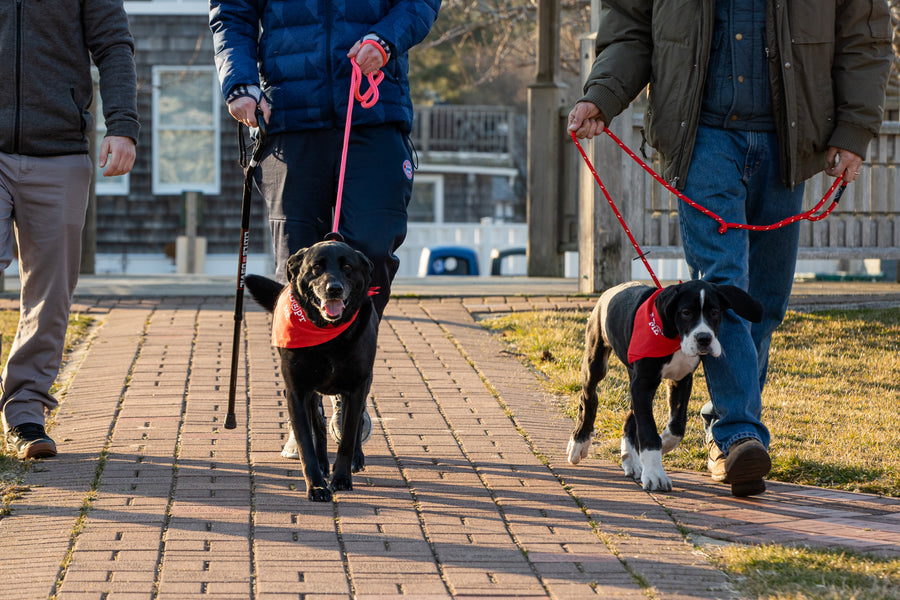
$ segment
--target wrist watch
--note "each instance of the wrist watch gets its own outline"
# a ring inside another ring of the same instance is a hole
[[[390,44],[375,33],[369,33],[363,37],[360,41],[373,41],[379,44],[384,51],[386,55],[386,60],[389,60],[391,55],[391,49]]]

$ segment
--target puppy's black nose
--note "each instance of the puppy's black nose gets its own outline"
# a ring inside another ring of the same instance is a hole
[[[709,347],[713,341],[713,337],[711,333],[702,332],[704,333],[699,333],[695,336],[695,340],[697,344],[701,347]]]
[[[343,295],[343,285],[338,281],[330,281],[326,286],[325,290],[327,295],[330,297],[339,297]]]

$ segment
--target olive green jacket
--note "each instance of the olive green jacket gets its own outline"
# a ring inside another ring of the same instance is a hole
[[[781,149],[782,180],[791,187],[826,168],[824,153],[831,145],[865,157],[868,144],[878,133],[882,120],[885,89],[892,59],[890,14],[885,0],[772,0],[769,4],[766,33],[774,116]],[[649,104],[644,116],[646,140],[661,154],[664,178],[683,190],[694,146],[712,37],[715,0],[604,0],[596,42],[597,56],[584,88],[584,100],[598,105],[607,123],[622,111],[649,82]]]

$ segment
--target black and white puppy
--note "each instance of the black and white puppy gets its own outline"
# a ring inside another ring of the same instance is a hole
[[[266,277],[247,275],[245,284],[253,298],[264,308],[273,314],[273,345],[279,348],[282,372],[293,433],[298,443],[309,501],[331,501],[333,491],[352,490],[352,473],[364,469],[364,458],[360,442],[360,423],[372,380],[377,338],[378,320],[369,291],[373,268],[372,264],[364,254],[339,241],[325,241],[300,250],[289,258],[286,265],[287,287]],[[325,482],[329,471],[325,418],[320,411],[320,395],[340,395],[344,409],[341,437],[330,483]]]
[[[720,356],[722,348],[717,336],[723,310],[731,309],[738,315],[752,322],[759,322],[762,317],[762,306],[739,287],[695,280],[665,287],[661,290],[634,281],[611,288],[601,295],[588,320],[582,371],[582,390],[576,426],[567,447],[568,461],[575,465],[588,455],[598,405],[597,386],[607,373],[610,353],[614,352],[627,368],[630,382],[631,408],[624,425],[621,446],[622,466],[626,474],[641,482],[644,490],[669,491],[672,485],[662,466],[662,455],[674,449],[684,436],[693,374],[703,355]],[[661,438],[658,434],[651,403],[662,380],[666,380],[669,409],[669,422]]]

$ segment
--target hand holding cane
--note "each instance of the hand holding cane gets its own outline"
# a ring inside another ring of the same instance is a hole
[[[249,243],[250,204],[253,181],[253,176],[261,158],[266,142],[266,124],[261,110],[257,108],[255,116],[258,124],[258,135],[256,144],[245,172],[242,197],[240,255],[238,267],[235,303],[233,339],[228,404],[228,408],[225,423],[225,429],[232,429],[236,428],[235,405],[237,370],[240,345],[240,337],[243,314],[244,281],[246,273],[246,265]],[[238,127],[240,139],[243,140],[240,124]]]

